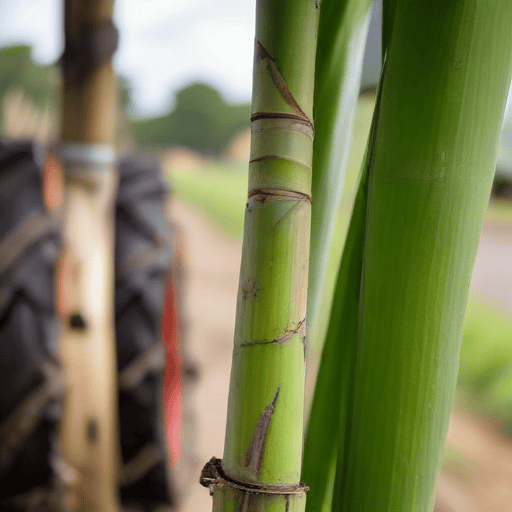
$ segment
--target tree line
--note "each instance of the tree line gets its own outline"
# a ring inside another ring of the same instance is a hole
[[[181,89],[176,95],[174,105],[166,114],[154,118],[138,120],[130,118],[130,127],[139,146],[150,148],[184,147],[205,155],[218,156],[224,152],[235,134],[240,130],[249,126],[250,104],[234,105],[226,101],[215,88],[204,83],[193,83]],[[8,92],[15,89],[23,91],[25,95],[33,101],[42,112],[47,110],[58,113],[59,107],[60,76],[57,63],[42,65],[36,63],[31,59],[32,47],[25,45],[0,48],[0,106]],[[129,80],[121,77],[119,81],[119,100],[121,108],[128,109],[134,104]],[[0,123],[2,113],[0,108]]]

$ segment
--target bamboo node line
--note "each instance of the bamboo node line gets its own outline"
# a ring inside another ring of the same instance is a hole
[[[236,480],[225,473],[222,467],[222,460],[213,456],[205,465],[201,473],[200,480],[201,485],[209,489],[211,496],[217,488],[229,487],[251,494],[256,494],[279,495],[285,496],[294,495],[303,495],[311,489],[301,482],[292,486],[274,486],[262,484],[249,483]]]
[[[257,202],[263,203],[269,200],[288,200],[301,201],[311,203],[311,196],[301,192],[286,189],[263,188],[259,189],[253,189],[249,191],[247,205]]]

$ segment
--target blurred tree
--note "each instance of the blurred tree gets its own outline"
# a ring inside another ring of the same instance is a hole
[[[0,48],[0,103],[8,91],[12,89],[22,89],[36,104],[41,110],[54,109],[58,106],[59,70],[55,64],[49,65],[39,65],[33,62],[31,56],[32,50],[31,46],[21,45]]]
[[[117,75],[119,86],[119,104],[122,109],[126,110],[130,108],[132,104],[132,88],[129,79],[121,75]]]
[[[249,126],[250,112],[250,105],[244,105],[235,106],[226,102],[218,91],[203,83],[194,83],[181,90],[176,96],[176,106],[170,113],[163,117],[135,122],[134,128],[136,139],[140,144],[148,146],[182,146],[205,154],[217,156],[223,152],[235,133],[245,126]]]

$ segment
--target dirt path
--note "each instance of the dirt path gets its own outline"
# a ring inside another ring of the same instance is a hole
[[[481,296],[495,304],[505,308],[512,312],[512,224],[498,221],[487,221],[484,226],[472,280],[472,292],[476,295]]]
[[[196,462],[192,472],[192,482],[189,493],[180,512],[204,512],[212,510],[212,501],[207,490],[199,485],[199,475],[204,464],[213,456],[222,457],[227,409],[227,404],[236,301],[241,254],[241,245],[227,236],[205,217],[189,206],[175,200],[172,206],[172,217],[183,230],[185,239],[186,287],[184,295],[187,327],[186,339],[188,355],[198,366],[199,378],[194,390],[193,401],[195,415],[194,430]]]
[[[198,367],[199,377],[193,397],[195,409],[195,443],[196,463],[192,473],[192,482],[189,493],[180,512],[208,512],[212,506],[208,491],[197,484],[203,464],[213,455],[221,457],[223,450],[236,298],[241,254],[240,244],[220,231],[208,218],[193,208],[176,200],[172,207],[172,217],[183,229],[185,237],[187,271],[185,301],[188,322],[187,351]],[[464,456],[455,467],[449,467],[444,470],[439,481],[437,511],[442,512],[512,512],[512,442],[508,440],[492,425],[482,417],[457,411],[452,417],[447,444]],[[471,285],[474,293],[502,304],[512,311],[512,233],[509,225],[486,224]]]
[[[438,483],[438,505],[436,509],[440,512],[512,512],[512,440],[482,415],[472,414],[458,410],[452,415],[446,445],[448,450],[456,450],[460,457],[457,461],[446,464]],[[472,293],[483,298],[500,307],[512,312],[512,225],[502,222],[485,222],[471,284]]]
[[[448,506],[440,509],[444,512],[512,512],[512,440],[504,436],[502,432],[484,416],[457,411],[452,417],[447,439],[447,446],[458,450],[462,457],[454,466],[445,468],[439,483],[438,493]]]

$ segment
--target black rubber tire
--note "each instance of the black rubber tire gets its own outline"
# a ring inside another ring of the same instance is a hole
[[[45,210],[42,197],[42,166],[37,157],[42,149],[28,142],[8,142],[0,139],[0,483],[0,510],[7,512],[25,511],[30,500],[34,510],[50,510],[48,502],[54,483],[54,475],[50,460],[57,429],[62,391],[59,381],[61,376],[56,351],[57,330],[58,324],[54,309],[54,269],[59,249],[58,224]]]
[[[51,462],[61,411],[62,386],[57,385],[61,374],[57,358],[58,320],[55,313],[54,276],[60,241],[58,222],[44,209],[42,194],[42,178],[43,160],[37,156],[45,152],[31,143],[6,142],[0,139],[0,510],[4,512],[57,511],[56,479]],[[165,356],[161,335],[164,295],[171,262],[171,235],[166,213],[169,192],[159,166],[151,160],[140,157],[129,157],[119,161],[119,183],[115,213],[115,254],[116,276],[115,292],[116,334],[119,392],[119,425],[122,462],[120,493],[123,508],[151,512],[160,507],[177,505],[177,490],[170,470],[163,416],[163,375]],[[27,417],[25,404],[46,389],[48,397],[39,405],[32,426],[24,434],[11,427]]]
[[[169,465],[169,456],[164,428],[163,393],[163,373],[165,361],[165,352],[161,338],[164,297],[169,270],[171,265],[170,228],[167,220],[168,188],[165,184],[160,166],[150,159],[139,157],[128,157],[119,162],[119,185],[116,206],[116,248],[115,252],[116,284],[115,288],[117,357],[119,376],[119,409],[121,450],[124,467],[137,466],[141,470],[131,478],[129,483],[121,484],[120,493],[122,506],[136,508],[146,512],[151,512],[159,506],[177,504],[177,493]],[[123,377],[138,364],[140,369],[137,381],[125,386]]]

